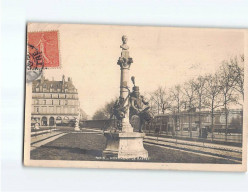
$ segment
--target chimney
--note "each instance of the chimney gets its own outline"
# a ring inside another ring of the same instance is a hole
[[[45,78],[42,74],[41,79],[41,83],[43,83],[45,79]]]
[[[63,74],[62,78],[62,82],[64,85],[65,81],[65,76]]]

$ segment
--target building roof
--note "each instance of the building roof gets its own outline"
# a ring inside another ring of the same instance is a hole
[[[44,76],[39,79],[32,82],[32,91],[35,92],[36,92],[36,88],[39,88],[41,93],[42,92],[49,91],[50,93],[50,89],[54,89],[51,91],[56,92],[62,92],[73,93],[77,93],[77,90],[72,82],[71,78],[69,76],[67,82],[63,74],[61,81],[55,81],[53,80],[51,81],[45,78]],[[58,90],[59,89],[61,90]]]

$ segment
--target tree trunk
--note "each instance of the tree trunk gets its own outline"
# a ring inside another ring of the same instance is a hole
[[[202,137],[201,124],[201,111],[199,109],[199,117],[198,115],[199,119],[199,137]]]
[[[191,121],[191,113],[189,111],[189,128],[190,138],[192,138],[192,134]]]
[[[229,112],[225,111],[225,141],[227,141],[228,129],[228,113]]]
[[[212,109],[211,116],[211,126],[212,138],[212,142],[214,138],[214,112]]]

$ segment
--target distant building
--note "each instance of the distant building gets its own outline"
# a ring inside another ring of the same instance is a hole
[[[77,90],[73,84],[70,76],[66,82],[65,77],[63,74],[61,81],[51,81],[42,76],[41,79],[33,81],[32,86],[32,100],[31,121],[32,125],[37,122],[42,126],[53,126],[53,125],[71,121],[76,119],[79,115],[79,105],[78,94]]]
[[[211,116],[210,112],[206,111],[198,112],[194,112],[188,113],[190,112],[183,112],[172,114],[170,113],[162,115],[157,115],[155,116],[156,122],[157,125],[161,126],[161,130],[165,131],[180,130],[185,131],[189,131],[189,126],[191,126],[191,130],[194,131],[199,131],[199,116],[201,120],[201,128],[205,128],[209,129],[211,126]],[[239,109],[231,109],[230,111],[229,109],[228,119],[227,121],[228,129],[234,129],[238,132],[242,132],[242,125],[243,121],[242,117],[243,113],[243,110]],[[220,131],[225,129],[225,114],[223,110],[218,110],[214,112],[214,126],[216,131]]]

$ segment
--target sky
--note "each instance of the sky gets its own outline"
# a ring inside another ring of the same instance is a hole
[[[60,67],[56,69],[48,69],[44,71],[44,76],[49,79],[61,80],[63,73],[66,77],[71,77],[74,84],[78,91],[81,108],[85,111],[87,115],[92,116],[96,110],[102,107],[107,102],[119,96],[120,74],[120,67],[116,64],[121,52],[120,46],[122,43],[121,39],[122,35],[127,35],[130,55],[133,59],[133,63],[130,70],[130,77],[135,75],[136,81],[136,85],[140,87],[140,93],[150,92],[154,90],[159,86],[173,87],[197,76],[215,72],[223,61],[244,54],[244,34],[242,30],[232,29],[180,28],[156,27],[134,26],[83,25],[79,24],[37,24],[33,23],[28,26],[28,32],[58,30],[59,32],[59,45]],[[131,88],[131,80],[129,85]]]

